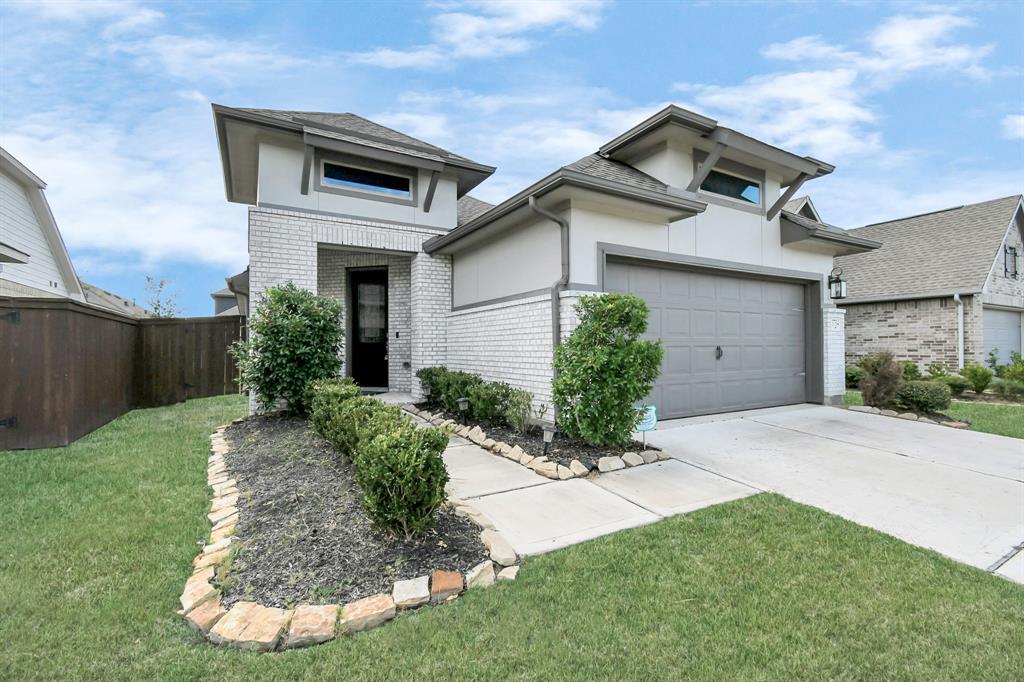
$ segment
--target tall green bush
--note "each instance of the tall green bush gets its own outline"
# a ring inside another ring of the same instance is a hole
[[[994,374],[993,370],[983,366],[975,364],[969,364],[963,368],[962,374],[975,393],[982,394],[992,381]]]
[[[432,525],[435,514],[445,499],[445,486],[448,480],[448,474],[441,455],[448,441],[448,435],[436,429],[420,429],[407,422],[392,429],[380,432],[360,446],[355,479],[363,494],[363,506],[376,525],[409,539]]]
[[[857,389],[860,387],[860,383],[866,375],[865,369],[857,365],[847,365],[845,368],[845,384],[847,389]]]
[[[1002,376],[1004,379],[1016,382],[1024,382],[1024,357],[1018,352],[1011,352],[1011,362],[1002,368]]]
[[[635,295],[616,294],[582,297],[576,305],[580,323],[569,337],[555,349],[554,366],[558,373],[553,385],[553,400],[559,411],[557,417],[560,430],[569,435],[581,438],[594,445],[627,444],[641,417],[634,405],[649,393],[659,374],[663,351],[659,342],[639,339],[647,328],[648,306]]]
[[[342,309],[339,302],[317,296],[290,283],[266,290],[249,321],[249,341],[236,343],[230,352],[238,359],[242,385],[254,393],[262,409],[272,409],[278,401],[284,401],[286,411],[304,415],[308,409],[307,386],[311,381],[336,377],[340,369],[339,351],[343,340]]]
[[[864,405],[877,407],[889,407],[894,403],[895,397],[903,377],[903,369],[894,359],[892,354],[887,352],[861,358],[860,365],[864,370],[866,374],[861,383],[861,387]]]
[[[900,385],[896,392],[895,403],[898,407],[924,413],[933,413],[949,407],[951,395],[951,388],[943,382],[915,380],[906,382]]]
[[[922,377],[920,369],[916,363],[908,360],[909,361],[900,361],[899,364],[902,369],[902,378],[906,381],[913,381],[920,380]]]

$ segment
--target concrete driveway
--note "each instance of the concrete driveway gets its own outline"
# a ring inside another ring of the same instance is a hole
[[[804,405],[666,422],[646,438],[677,460],[758,489],[775,491],[799,502],[809,504],[982,569],[1024,583],[1024,440],[959,430],[821,406]]]

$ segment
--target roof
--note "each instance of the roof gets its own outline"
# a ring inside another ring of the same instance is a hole
[[[659,193],[668,194],[668,185],[626,163],[609,159],[596,154],[591,154],[562,168],[575,171],[594,177],[608,180]]]
[[[809,218],[802,214],[796,213],[783,209],[780,214],[782,241],[783,245],[798,242],[807,242],[819,245],[828,245],[833,255],[856,253],[880,248],[882,244],[878,241],[855,235],[850,231]]]
[[[85,295],[86,302],[98,307],[135,318],[149,317],[148,311],[127,298],[117,295],[85,282],[80,281]]]
[[[820,222],[823,222],[809,196],[805,195],[790,200],[785,203],[783,210],[797,215],[801,215],[807,218]]]
[[[466,195],[458,199],[457,204],[457,224],[460,225],[471,221],[491,209],[493,205],[489,203],[468,195]]]
[[[214,298],[234,298],[235,294],[227,286],[210,294]]]
[[[848,303],[863,300],[918,298],[926,296],[950,296],[954,293],[977,293],[982,291],[1007,230],[1021,202],[1020,194],[870,225],[848,231],[852,235],[882,242],[882,247],[872,252],[838,257],[834,260],[848,283]]]

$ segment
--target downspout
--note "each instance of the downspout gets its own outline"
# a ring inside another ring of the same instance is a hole
[[[957,318],[958,322],[957,337],[958,369],[964,369],[964,305],[959,293],[954,293],[953,298],[957,305]]]
[[[569,221],[551,212],[541,208],[537,205],[535,196],[531,195],[528,200],[529,208],[535,213],[556,223],[560,229],[561,277],[551,286],[551,316],[552,338],[552,350],[559,345],[561,333],[560,306],[560,293],[566,289],[569,281],[569,248],[570,244],[569,229]],[[552,416],[553,420],[557,418],[556,409],[552,404]],[[553,369],[553,378],[557,378],[557,369]]]

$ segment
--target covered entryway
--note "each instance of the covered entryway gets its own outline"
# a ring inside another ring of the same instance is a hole
[[[605,274],[605,290],[632,293],[644,299],[650,308],[648,338],[662,340],[664,351],[661,375],[649,398],[663,419],[807,402],[807,363],[805,321],[805,285],[794,282],[643,263],[609,261]]]
[[[997,350],[999,364],[1005,364],[1011,361],[1010,352],[1022,352],[1022,313],[1018,311],[1006,310],[991,308],[985,308],[983,312],[984,332],[984,351],[986,355],[993,350]]]

